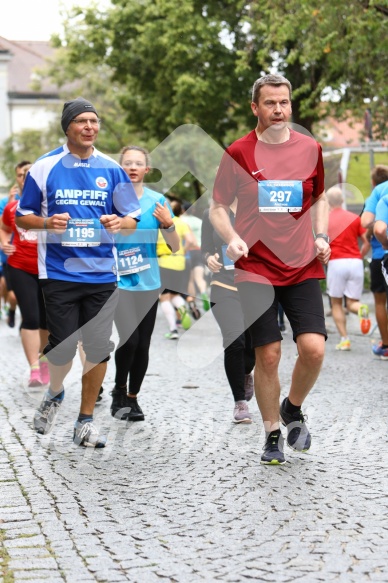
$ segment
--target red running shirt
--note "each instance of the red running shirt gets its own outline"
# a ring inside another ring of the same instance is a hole
[[[249,254],[247,258],[243,257],[236,261],[235,282],[246,281],[259,282],[282,286],[295,284],[310,278],[324,279],[325,275],[322,266],[316,258],[310,210],[315,201],[324,192],[324,172],[321,147],[315,140],[291,129],[289,141],[279,144],[268,144],[258,139],[254,130],[232,144],[224,154],[219,167],[213,192],[214,202],[229,206],[237,196],[238,200],[235,229],[249,247]],[[291,205],[284,210],[289,192],[294,191],[300,203],[300,210],[295,211],[295,206]],[[270,183],[268,200],[274,198],[274,208],[269,212],[269,206],[263,200],[262,189]],[[264,206],[264,210],[258,209]]]
[[[331,255],[330,260],[349,258],[362,258],[357,239],[367,231],[361,225],[361,217],[354,213],[341,208],[334,208],[329,214],[329,221],[328,234],[330,238]]]
[[[11,255],[8,256],[7,263],[13,267],[34,274],[38,274],[37,236],[36,231],[27,230],[17,227],[15,223],[15,215],[18,201],[12,201],[5,206],[2,218],[3,222],[8,228],[12,230],[13,236],[12,244],[16,246],[16,251]]]

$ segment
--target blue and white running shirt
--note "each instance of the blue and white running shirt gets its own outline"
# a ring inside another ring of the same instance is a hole
[[[17,217],[32,214],[46,218],[56,214],[68,212],[71,218],[66,233],[62,235],[45,232],[38,233],[38,262],[40,279],[52,278],[58,280],[86,283],[110,283],[118,280],[114,236],[106,231],[99,221],[101,215],[114,214],[120,217],[129,216],[140,221],[141,211],[135,191],[127,175],[115,161],[94,148],[93,154],[85,160],[72,156],[66,144],[42,157],[34,163],[27,175],[21,199],[17,209]]]

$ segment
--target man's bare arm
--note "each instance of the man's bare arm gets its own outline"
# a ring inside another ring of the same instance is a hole
[[[315,234],[324,233],[322,234],[327,234],[328,230],[329,208],[325,193],[323,191],[311,208],[312,218],[312,224]],[[320,237],[315,240],[315,244],[318,260],[325,265],[329,260],[331,252],[330,245],[322,238]]]
[[[29,230],[38,230],[47,229],[62,232],[66,229],[68,220],[71,218],[69,213],[56,214],[46,218],[38,216],[32,213],[27,215],[19,216],[15,216],[15,221],[17,226],[24,229]]]
[[[226,254],[232,261],[236,261],[243,256],[247,257],[249,250],[246,244],[234,230],[230,220],[229,211],[229,207],[212,201],[209,214],[210,220],[214,228],[220,236],[228,245]]]
[[[384,249],[388,249],[387,227],[388,227],[387,223],[381,220],[379,220],[375,222],[373,231],[376,238],[382,245]]]
[[[369,211],[364,211],[361,216],[361,223],[362,227],[367,228],[371,227],[373,225],[375,218],[375,214]]]

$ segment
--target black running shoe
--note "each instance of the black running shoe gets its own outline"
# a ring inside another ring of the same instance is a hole
[[[127,391],[126,387],[122,389],[115,386],[113,390],[111,391],[112,401],[110,409],[111,411],[111,415],[116,418],[122,420],[126,419],[128,412],[128,406],[126,401],[127,399]]]
[[[263,448],[263,453],[261,457],[261,464],[272,465],[281,465],[285,463],[284,450],[284,439],[280,431],[281,430],[270,432],[267,437],[266,442]]]
[[[200,319],[201,315],[200,311],[199,310],[196,305],[195,300],[194,302],[193,300],[188,302],[190,312],[194,319],[196,320]]]
[[[286,411],[286,406],[287,398],[285,398],[280,407],[280,417],[283,425],[287,427],[287,444],[293,449],[300,452],[305,452],[309,450],[311,446],[311,436],[306,424],[307,416],[303,414],[301,409],[292,414]]]
[[[102,385],[99,390],[99,393],[96,400],[96,404],[100,404],[101,400],[102,402],[102,395],[104,390]]]
[[[15,324],[15,310],[11,310],[11,308],[8,313],[7,323],[10,328],[14,328]]]
[[[128,411],[129,408],[129,410],[126,415],[126,419],[129,421],[140,421],[144,420],[145,417],[143,412],[137,401],[137,398],[127,396],[126,401],[126,406]]]

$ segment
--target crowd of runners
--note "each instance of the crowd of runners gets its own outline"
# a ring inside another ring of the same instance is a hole
[[[75,444],[103,448],[107,440],[93,421],[94,406],[101,396],[107,363],[113,355],[116,382],[111,389],[110,414],[124,422],[144,421],[145,415],[138,401],[149,362],[149,351],[158,308],[166,321],[165,342],[174,341],[207,311],[211,309],[223,338],[225,375],[234,402],[231,422],[244,424],[253,422],[248,403],[256,395],[266,434],[261,463],[275,465],[285,463],[282,425],[286,426],[286,444],[302,453],[311,447],[311,436],[301,407],[317,379],[322,365],[327,336],[320,280],[326,277],[332,315],[339,334],[338,351],[351,350],[351,342],[346,329],[346,310],[358,314],[362,334],[370,332],[369,307],[360,301],[364,286],[364,259],[372,246],[371,285],[381,342],[372,347],[374,355],[388,361],[387,291],[388,265],[384,260],[388,242],[386,234],[388,219],[388,167],[379,165],[372,174],[374,188],[361,218],[343,209],[342,189],[333,187],[325,195],[322,150],[313,138],[293,130],[290,120],[292,89],[289,81],[278,74],[257,78],[252,90],[251,114],[258,119],[255,129],[229,146],[220,162],[209,207],[203,211],[169,192],[164,195],[148,188],[146,179],[152,165],[148,151],[137,144],[124,147],[117,162],[94,147],[101,121],[93,104],[80,97],[64,104],[61,125],[67,142],[32,163],[25,159],[15,167],[15,184],[2,202],[0,239],[2,255],[1,310],[8,326],[14,327],[16,310],[20,315],[20,340],[30,369],[28,386],[44,386],[44,395],[32,421],[37,434],[49,433],[65,400],[66,377],[78,350],[83,366],[79,415],[74,424]],[[296,345],[297,355],[287,398],[280,403],[279,367],[282,336],[290,327]],[[114,325],[120,338],[116,347],[111,341]]]

